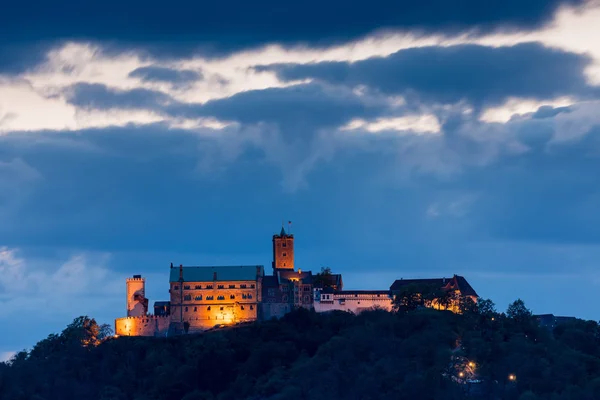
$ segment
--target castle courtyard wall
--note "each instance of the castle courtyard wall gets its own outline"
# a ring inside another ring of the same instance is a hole
[[[149,315],[147,316],[140,316],[119,318],[115,320],[115,334],[119,336],[166,336],[170,322],[170,316],[159,316]]]

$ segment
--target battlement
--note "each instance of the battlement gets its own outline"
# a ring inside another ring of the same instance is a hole
[[[168,315],[161,315],[147,314],[149,315],[137,316],[130,316],[118,318],[117,320],[133,320],[152,319],[168,319],[171,317]]]
[[[145,277],[144,279],[141,275],[135,275],[132,277],[125,278],[127,282],[134,281],[141,281],[141,282],[145,281]]]

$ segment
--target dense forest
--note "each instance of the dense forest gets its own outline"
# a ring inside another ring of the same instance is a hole
[[[461,303],[462,315],[399,304],[395,313],[376,310],[354,315],[342,312],[319,314],[303,309],[292,312],[283,319],[215,330],[201,335],[185,335],[171,338],[113,337],[108,326],[98,326],[94,320],[86,317],[77,318],[60,334],[51,335],[28,351],[19,352],[9,363],[0,363],[0,400],[153,400],[246,399],[513,399],[522,400],[549,399],[600,400],[600,330],[597,322],[577,320],[551,329],[540,327],[521,300],[511,304],[505,313],[497,313],[491,300],[481,300],[477,303]]]

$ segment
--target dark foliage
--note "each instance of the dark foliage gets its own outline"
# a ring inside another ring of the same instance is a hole
[[[169,338],[105,338],[107,331],[87,317],[79,317],[59,335],[51,335],[28,352],[20,352],[7,364],[0,363],[0,400],[7,400],[110,400],[289,399],[516,399],[600,399],[600,330],[596,322],[578,321],[556,327],[553,332],[538,326],[521,300],[512,304],[507,315],[496,313],[493,303],[483,300],[478,303],[464,302],[462,315],[426,309],[406,310],[397,314],[377,310],[356,316],[341,312],[318,314],[304,310],[297,310],[279,321],[272,321],[213,331],[202,335],[186,335]]]

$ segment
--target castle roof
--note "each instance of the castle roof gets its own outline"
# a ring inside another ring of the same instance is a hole
[[[276,269],[276,274],[279,282],[286,280],[299,280],[303,282],[301,283],[308,284],[312,284],[312,280],[313,276],[311,271],[307,271],[301,272],[288,269]]]
[[[261,264],[257,266],[186,266],[182,267],[183,271],[183,280],[186,282],[202,282],[223,281],[248,281],[257,280],[257,276],[264,276],[264,268]],[[179,282],[179,267],[170,268],[170,282]]]
[[[416,279],[403,279],[397,280],[391,285],[390,290],[395,291],[400,290],[404,287],[411,285],[434,285],[444,290],[456,289],[460,291],[463,296],[472,296],[477,297],[478,295],[464,277],[455,275],[451,278]]]

